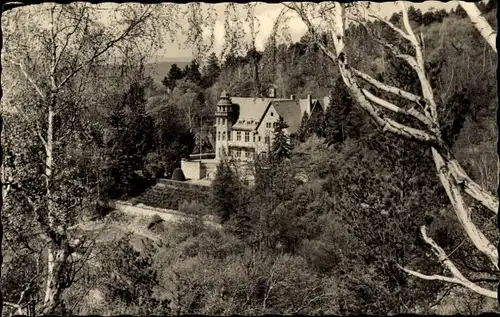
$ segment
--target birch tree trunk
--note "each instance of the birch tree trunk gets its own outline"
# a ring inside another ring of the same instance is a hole
[[[43,307],[42,312],[44,314],[48,314],[53,313],[59,308],[61,304],[62,282],[64,266],[69,256],[67,248],[62,248],[59,246],[52,246],[47,249],[48,255],[47,263],[48,267],[46,282],[46,287]]]
[[[48,217],[48,228],[53,234],[52,240],[49,244],[47,251],[47,270],[46,287],[42,313],[46,314],[53,313],[60,303],[61,285],[61,274],[68,256],[66,249],[61,247],[67,242],[63,239],[64,234],[57,218],[58,212],[57,207],[54,203],[54,199],[52,194],[53,180],[54,146],[54,109],[56,105],[56,94],[52,93],[48,107],[47,122],[46,143],[45,175],[46,181],[46,198]],[[57,87],[51,87],[54,89]]]
[[[405,61],[415,72],[418,76],[422,91],[422,96],[417,96],[396,87],[387,85],[350,66],[345,48],[346,44],[345,32],[347,19],[344,4],[340,3],[328,4],[308,5],[292,3],[284,5],[296,12],[306,25],[315,42],[331,61],[338,65],[342,77],[350,94],[384,132],[390,132],[400,137],[419,142],[431,148],[434,162],[440,181],[444,188],[457,217],[467,235],[476,248],[488,258],[492,266],[498,270],[498,250],[475,225],[471,218],[471,208],[466,204],[463,194],[467,194],[494,213],[498,212],[498,200],[470,178],[455,158],[441,137],[440,125],[437,113],[437,106],[430,83],[425,72],[423,48],[423,38],[417,38],[411,27],[405,3],[400,1],[405,31],[373,12],[371,16],[384,23],[415,48],[414,55],[402,54],[396,46],[379,38],[370,31],[363,20],[354,20],[364,26],[375,41],[392,52],[395,58]],[[424,236],[425,241],[431,245],[443,264],[453,272],[455,278],[426,276],[426,279],[434,279],[445,280],[462,285],[482,295],[497,298],[496,293],[482,288],[466,279],[456,268],[439,246],[433,241]],[[459,4],[466,7],[476,26],[495,51],[496,33],[492,32],[491,28],[480,14],[474,3]],[[379,90],[399,97],[415,103],[418,107],[407,109],[398,106],[376,96],[360,86],[358,78],[363,80]],[[318,31],[316,25],[312,23],[314,15],[319,16],[329,23],[334,44],[335,52],[330,49],[317,39]],[[410,117],[421,122],[426,128],[414,128],[407,124],[402,124],[392,119],[379,108]],[[423,274],[403,268],[408,273],[421,278]]]
[[[104,26],[96,22],[102,8],[86,4],[69,4],[64,8],[59,4],[48,4],[35,8],[20,8],[17,12],[4,14],[3,18],[8,22],[2,23],[4,38],[4,49],[1,60],[15,66],[11,76],[20,82],[19,87],[15,86],[9,94],[12,99],[17,98],[23,102],[12,102],[26,127],[43,146],[44,152],[42,159],[44,168],[39,174],[45,178],[41,186],[43,193],[32,194],[37,203],[32,205],[47,244],[46,272],[43,277],[35,276],[37,284],[44,284],[44,298],[39,307],[43,314],[52,314],[61,306],[63,291],[71,285],[73,276],[68,278],[67,271],[75,271],[75,262],[67,261],[71,254],[83,245],[85,236],[74,237],[71,228],[89,208],[92,188],[85,181],[68,185],[64,182],[76,174],[65,171],[73,166],[66,166],[70,161],[66,156],[80,149],[87,132],[79,128],[86,126],[89,107],[86,103],[96,103],[94,79],[109,80],[95,70],[103,65],[112,65],[117,54],[129,63],[145,51],[137,52],[140,46],[146,50],[162,40],[159,36],[158,28],[166,26],[159,17],[166,13],[171,14],[176,7],[167,5],[163,6],[134,4],[114,8],[130,18],[124,19],[110,16],[110,25]],[[22,89],[26,87],[34,98],[28,102],[24,102]],[[74,125],[64,121],[73,117],[79,122]],[[104,88],[99,94],[109,91]],[[29,50],[25,42],[30,42]]]
[[[496,54],[497,50],[496,43],[497,32],[493,30],[493,29],[490,25],[474,2],[457,1],[460,6],[465,10],[475,28],[479,31],[482,36],[494,51]],[[490,1],[496,1],[492,0]]]

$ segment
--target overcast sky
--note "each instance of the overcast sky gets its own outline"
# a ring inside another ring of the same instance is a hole
[[[273,24],[283,6],[279,4],[259,3],[255,9],[255,13],[260,25],[259,32],[256,39],[256,45],[258,49],[263,49],[266,40],[271,32]],[[192,57],[191,51],[186,49],[180,49],[177,44],[167,44],[162,50],[158,52],[153,60],[157,61],[182,60],[190,60]],[[220,54],[224,40],[224,3],[214,5],[218,15],[218,20],[216,24],[214,33],[215,37],[214,50],[217,54]],[[426,1],[419,3],[413,3],[412,5],[424,12],[432,8],[449,10],[457,5],[455,1],[444,2],[436,1]],[[306,27],[299,18],[294,18],[289,25],[294,26],[290,28],[292,40],[297,41],[306,31]],[[379,8],[379,14],[386,16],[392,15],[398,8],[394,2],[376,3]]]

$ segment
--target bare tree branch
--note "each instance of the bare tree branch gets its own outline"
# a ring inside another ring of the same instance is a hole
[[[24,65],[20,62],[14,62],[13,60],[6,58],[4,60],[14,65],[18,66],[21,71],[26,79],[30,82],[38,94],[44,99],[46,98],[46,96],[41,89],[35,82],[31,76],[26,72]]]
[[[400,1],[400,5],[402,9],[403,17],[403,22],[408,33],[410,37],[412,43],[415,49],[416,60],[416,64],[412,65],[414,61],[408,61],[409,65],[416,71],[419,78],[424,98],[429,101],[431,119],[433,119],[436,123],[438,119],[437,112],[437,106],[435,102],[433,91],[429,81],[427,78],[425,71],[423,52],[422,48],[423,44],[417,38],[410,24],[406,4],[404,1]]]
[[[361,89],[364,95],[371,101],[391,111],[401,114],[413,117],[421,122],[430,128],[433,128],[433,123],[421,113],[416,110],[417,109],[412,108],[408,110],[397,106],[372,94],[372,93],[365,89]]]
[[[86,66],[91,64],[93,62],[99,57],[104,54],[110,49],[115,46],[115,44],[125,39],[135,28],[139,24],[144,22],[147,17],[151,12],[151,10],[155,9],[148,6],[140,16],[137,20],[133,21],[126,29],[125,31],[114,39],[105,44],[105,47],[95,52],[94,55],[87,60],[83,62],[78,66],[58,84],[54,89],[57,90],[64,86],[66,83],[68,81],[74,76],[82,69]]]
[[[497,32],[491,27],[478,8],[474,2],[457,1],[460,6],[465,10],[475,28],[480,32],[483,37],[494,51],[495,53],[497,52],[496,43]]]
[[[465,278],[462,274],[448,257],[443,249],[431,238],[427,236],[426,230],[425,226],[421,226],[421,232],[422,236],[425,242],[431,246],[433,251],[437,256],[439,260],[447,269],[451,271],[453,277],[449,277],[438,275],[426,275],[410,269],[402,267],[399,264],[398,267],[409,274],[422,279],[429,280],[438,280],[461,285],[464,286],[477,293],[491,298],[497,299],[498,295],[496,291],[492,291],[479,286]]]
[[[55,60],[52,70],[51,75],[54,75],[56,71],[62,57],[69,43],[71,36],[73,36],[78,29],[84,17],[86,12],[87,6],[86,4],[82,4],[85,6],[82,9],[77,21],[76,25],[74,26],[72,31],[65,35],[65,41],[59,53],[59,55]],[[68,27],[70,26],[65,26]]]
[[[368,9],[370,13],[370,14],[367,15],[370,17],[376,18],[379,21],[385,24],[390,27],[390,28],[396,32],[402,37],[407,40],[411,42],[412,40],[409,34],[405,33],[404,31],[397,27],[392,23],[386,19],[377,14],[370,8]]]
[[[445,161],[438,151],[432,147],[432,152],[438,175],[453,207],[459,221],[465,231],[477,249],[489,258],[490,261],[497,270],[498,268],[498,250],[475,225],[472,221],[470,208],[463,199],[460,187],[456,182],[450,170],[450,165],[449,161]]]
[[[497,215],[499,207],[499,202],[497,198],[492,194],[487,191],[481,186],[472,180],[467,174],[456,160],[453,160],[450,164],[450,171],[454,177],[457,183],[463,188],[465,192],[476,200],[491,211]]]
[[[365,73],[362,72],[356,69],[351,67],[352,72],[357,76],[363,79],[374,86],[386,92],[391,93],[418,104],[426,102],[423,98],[401,89],[396,87],[385,84],[379,81]]]

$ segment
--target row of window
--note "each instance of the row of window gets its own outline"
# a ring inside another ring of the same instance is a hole
[[[239,149],[230,149],[230,155],[234,157],[244,157],[248,158],[252,156],[254,153],[254,151],[253,150]]]
[[[226,124],[228,119],[226,118],[222,118],[218,117],[217,120],[217,124],[221,125],[220,124],[224,125]]]
[[[224,141],[226,138],[226,132],[224,131],[220,132],[219,130],[217,139],[220,141]],[[261,136],[256,133],[253,133],[253,142],[257,142],[257,137],[259,142],[261,141]],[[250,142],[250,132],[245,132],[244,138],[244,142]],[[241,141],[241,132],[237,130],[236,135],[236,141]],[[269,136],[265,136],[265,143],[270,143],[270,138]],[[228,133],[227,134],[227,140],[231,142],[231,132],[230,132]]]
[[[270,127],[275,128],[276,128],[277,124],[276,122],[272,123],[272,124],[269,122],[266,123],[266,128],[272,128]]]
[[[221,117],[217,118],[217,124],[220,125],[224,125],[228,122],[227,120],[229,119],[225,118],[219,118]],[[275,128],[277,124],[276,122],[272,123],[271,122],[267,122],[266,124],[266,128]]]

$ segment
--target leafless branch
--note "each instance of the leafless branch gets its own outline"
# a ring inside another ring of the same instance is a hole
[[[83,7],[76,23],[76,25],[74,25],[73,30],[67,34],[66,33],[65,41],[59,53],[59,55],[55,60],[52,70],[51,75],[54,75],[62,57],[69,43],[71,36],[73,36],[80,26],[81,23],[85,15],[86,10],[88,5],[84,4],[84,7]],[[65,27],[69,27],[71,26],[67,26]]]
[[[429,114],[425,109],[425,105],[428,101],[421,97],[408,92],[396,87],[385,84],[379,81],[365,73],[353,68],[350,68],[354,74],[377,88],[389,93],[391,93],[398,96],[413,102],[421,106],[423,109],[426,116]]]
[[[56,90],[62,87],[74,76],[82,69],[86,66],[92,63],[99,57],[107,52],[119,42],[123,40],[140,24],[144,22],[144,21],[154,8],[148,6],[141,15],[127,27],[125,31],[114,39],[106,43],[105,47],[95,52],[92,57],[87,60],[83,62],[78,66],[57,85]]]
[[[378,21],[382,22],[388,26],[402,37],[407,40],[411,42],[411,40],[410,35],[405,32],[386,19],[382,17],[376,13],[370,8],[367,10],[371,13],[367,15],[370,17],[376,18]]]
[[[407,110],[403,108],[397,106],[372,94],[372,93],[365,89],[361,89],[364,95],[371,101],[383,107],[384,108],[397,113],[413,117],[421,122],[428,127],[432,128],[433,124],[427,117],[413,108]]]
[[[407,273],[416,277],[427,280],[438,280],[446,282],[455,284],[459,284],[466,287],[475,292],[484,296],[496,299],[498,298],[497,292],[489,290],[479,286],[465,278],[446,254],[444,250],[431,238],[427,236],[426,230],[425,226],[421,226],[421,232],[422,236],[425,242],[431,246],[433,251],[444,266],[451,271],[453,277],[450,277],[438,275],[428,275],[424,274],[402,267],[399,264],[398,267]]]
[[[498,213],[499,203],[497,198],[471,179],[456,160],[455,160],[450,163],[450,171],[453,176],[458,184],[463,188],[465,192],[476,200],[491,211],[496,214]]]
[[[45,94],[42,92],[41,88],[37,85],[33,79],[27,72],[25,69],[24,65],[20,62],[15,62],[12,60],[7,58],[3,58],[6,59],[4,60],[14,65],[18,66],[24,76],[32,85],[36,91],[43,99],[45,98]]]
[[[497,52],[496,43],[497,32],[490,26],[488,22],[484,17],[480,10],[478,8],[474,2],[457,1],[460,6],[465,10],[469,17],[472,23],[480,33],[494,51],[495,53]]]

